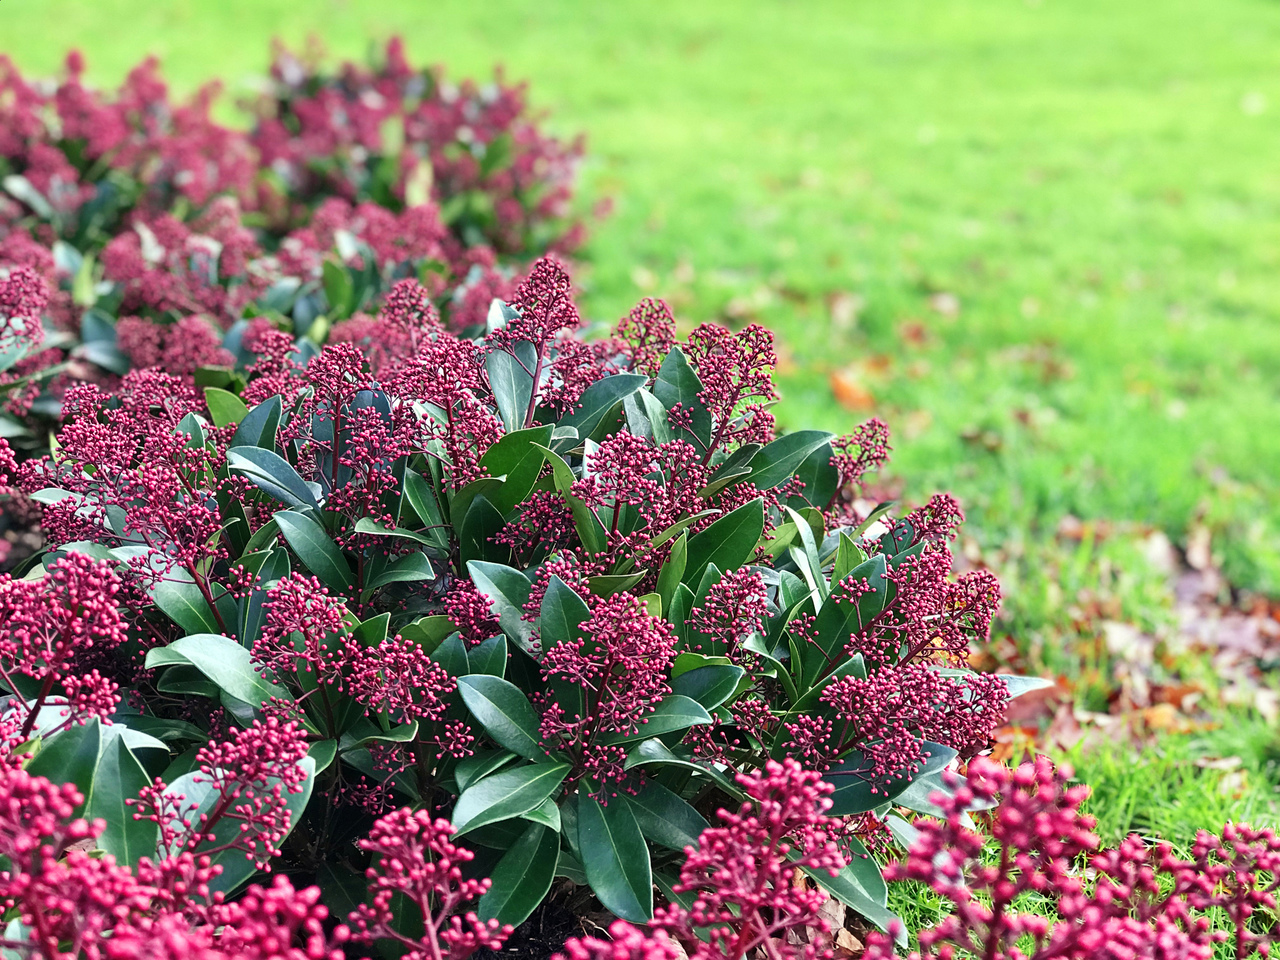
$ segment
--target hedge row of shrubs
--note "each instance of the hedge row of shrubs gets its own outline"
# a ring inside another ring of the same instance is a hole
[[[829,896],[886,932],[869,946],[881,958],[906,941],[879,865],[894,844],[913,850],[888,876],[926,880],[958,910],[918,943],[929,955],[1202,956],[1231,928],[1239,956],[1263,944],[1249,917],[1270,901],[1276,838],[1247,831],[1203,841],[1193,862],[1142,845],[1094,855],[1088,879],[1077,870],[1097,845],[1063,776],[1042,763],[1014,774],[980,760],[1009,700],[1039,681],[971,672],[969,649],[987,638],[1000,589],[985,571],[954,577],[949,546],[963,515],[945,494],[914,510],[865,506],[860,482],[888,458],[887,429],[875,420],[846,435],[775,431],[770,333],[702,325],[682,335],[662,302],[644,300],[607,335],[587,340],[565,266],[533,252],[574,240],[562,217],[576,152],[530,125],[519,90],[446,85],[435,73],[410,69],[395,43],[375,71],[347,65],[333,76],[282,52],[248,134],[210,120],[211,92],[170,108],[150,64],[109,98],[85,90],[74,57],[65,82],[48,90],[7,72],[1,97],[9,204],[0,209],[0,360],[10,379],[0,466],[13,522],[39,522],[46,545],[0,581],[0,849],[5,951],[41,957],[461,957],[496,948],[549,900],[616,916],[610,939],[573,938],[568,957],[813,957],[830,952]],[[969,814],[990,809],[1000,864],[960,883],[983,849]],[[1053,903],[1059,923],[1025,911],[1026,895]]]

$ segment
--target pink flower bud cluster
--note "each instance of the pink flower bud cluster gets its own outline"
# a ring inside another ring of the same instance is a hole
[[[409,960],[462,960],[481,947],[497,951],[514,930],[493,920],[481,921],[474,912],[458,913],[460,907],[487,892],[490,880],[463,879],[463,867],[475,854],[450,842],[455,828],[445,819],[433,819],[427,811],[402,808],[380,819],[359,846],[377,859],[368,871],[370,903],[360,905],[351,917],[356,942],[370,942],[385,938],[399,945]],[[422,920],[423,934],[415,938],[400,932],[404,925],[393,911],[393,898],[402,897]]]
[[[951,912],[936,926],[919,932],[917,958],[972,956],[1005,960],[1181,958],[1209,960],[1217,943],[1231,943],[1230,957],[1266,956],[1275,933],[1249,925],[1256,910],[1273,910],[1280,866],[1280,841],[1273,832],[1228,824],[1220,837],[1201,831],[1187,861],[1177,857],[1167,843],[1150,844],[1133,835],[1114,849],[1100,849],[1093,818],[1081,812],[1089,787],[1070,784],[1070,772],[1041,757],[1014,770],[980,758],[970,763],[966,778],[954,787],[954,796],[934,795],[945,818],[916,820],[918,835],[905,860],[890,867],[889,877],[923,882],[950,905]],[[976,802],[999,804],[992,813],[989,840],[965,825],[964,810]],[[889,938],[873,934],[866,956],[870,960],[888,960],[896,955]],[[995,844],[995,857],[985,852],[988,843]]]
[[[829,706],[837,717],[836,728],[829,744],[828,759],[853,746],[860,750],[865,764],[855,771],[846,766],[844,774],[860,776],[875,784],[915,772],[926,758],[928,750],[921,741],[943,744],[967,757],[986,747],[995,728],[1003,721],[1008,697],[1006,682],[997,676],[984,674],[948,677],[922,664],[912,663],[873,672],[864,679],[850,674],[828,685],[821,695],[821,702]]]
[[[13,939],[15,926],[7,927],[4,948],[18,956],[52,960],[132,960],[139,958],[195,960],[342,960],[340,946],[349,936],[346,926],[329,930],[318,887],[296,890],[286,877],[278,877],[270,888],[251,886],[234,903],[224,903],[207,885],[219,870],[185,852],[156,862],[143,858],[136,873],[116,864],[112,856],[90,852],[104,825],[73,818],[84,798],[72,784],[58,786],[10,765],[0,766],[0,902],[22,926],[17,939]]]
[[[623,920],[615,920],[608,929],[610,939],[603,939],[592,936],[573,937],[565,943],[564,953],[555,955],[554,960],[684,960],[686,954],[679,944],[663,931],[646,932]]]
[[[467,244],[474,232],[501,253],[524,253],[533,245],[551,240],[557,249],[569,250],[580,240],[580,227],[564,227],[576,167],[583,150],[581,141],[566,143],[543,134],[533,122],[523,85],[511,86],[499,75],[495,84],[449,83],[438,69],[412,68],[406,60],[403,41],[396,37],[388,43],[382,62],[372,68],[349,62],[333,73],[322,73],[315,50],[300,55],[278,47],[271,73],[273,83],[264,96],[249,106],[259,118],[250,138],[263,162],[285,181],[289,194],[305,202],[329,194],[350,198],[367,196],[371,184],[389,167],[394,203],[412,207],[430,197],[462,197],[478,193],[489,199],[488,219],[466,207],[455,214],[454,233]],[[321,167],[313,161],[316,156],[333,157],[336,162]]]
[[[847,864],[831,838],[837,822],[825,815],[833,788],[789,758],[780,763],[770,760],[762,771],[737,777],[749,797],[736,813],[720,810],[721,825],[703,830],[697,848],[686,848],[686,859],[674,892],[694,896],[688,909],[677,901],[656,911],[651,926],[678,940],[693,960],[737,960],[762,953],[770,957],[810,959],[830,954],[815,942],[798,946],[787,939],[787,930],[808,927],[830,934],[830,924],[818,913],[828,894],[819,888],[807,888],[796,881],[800,867],[834,876]]]
[[[761,629],[767,614],[767,594],[762,576],[758,571],[747,568],[726,572],[719,581],[711,586],[702,604],[693,608],[687,622],[692,636],[701,640],[692,642],[692,649],[714,656],[727,656],[736,662],[741,661],[740,647],[752,634]]]
[[[766,443],[773,438],[774,417],[767,409],[778,397],[772,381],[772,370],[777,361],[771,332],[758,324],[751,324],[736,334],[719,325],[703,323],[688,336],[689,359],[697,371],[703,386],[698,398],[711,414],[713,426],[712,440],[703,458],[703,463],[709,463],[712,453],[719,448],[748,443]]]
[[[18,677],[35,683],[38,693],[30,703],[17,696],[10,701],[5,727],[13,729],[16,743],[26,739],[39,721],[46,736],[70,724],[112,715],[119,701],[116,684],[88,665],[125,643],[127,631],[114,598],[122,585],[109,564],[72,552],[50,566],[47,577],[36,580],[16,580],[8,575],[0,576],[0,676],[8,690],[24,689]],[[46,709],[57,715],[56,719],[42,714]]]
[[[544,743],[571,754],[588,777],[608,790],[626,778],[623,768],[626,751],[611,741],[641,732],[655,706],[671,692],[667,678],[676,650],[676,638],[668,623],[649,615],[640,599],[627,592],[593,602],[592,615],[581,627],[585,639],[560,641],[543,653],[541,667],[546,678],[579,688],[584,708],[578,714],[565,709],[564,705],[549,697],[542,707],[541,737]]]
[[[113,97],[86,88],[82,82],[83,58],[74,51],[67,59],[67,77],[55,85],[26,82],[7,58],[0,60],[0,124],[6,132],[0,138],[0,152],[19,176],[23,176],[54,210],[71,221],[96,192],[86,172],[112,169],[128,175],[142,187],[140,207],[154,210],[180,196],[198,207],[220,192],[248,197],[255,164],[244,136],[212,122],[210,112],[217,92],[216,85],[203,88],[187,104],[172,104],[153,57],[133,69]],[[25,219],[22,208],[14,210],[0,209],[0,224],[10,226]],[[62,150],[63,144],[77,145],[79,170]]]
[[[301,792],[306,776],[299,763],[308,751],[300,726],[271,717],[234,731],[230,740],[206,744],[197,754],[198,783],[207,783],[217,796],[207,811],[197,803],[184,803],[187,798],[167,792],[160,780],[144,790],[134,819],[150,819],[160,826],[162,849],[174,851],[187,850],[208,856],[229,848],[240,851],[261,869],[267,868],[271,858],[280,854],[278,845],[289,832],[290,818],[287,795]],[[224,828],[227,823],[235,826],[228,832]]]
[[[43,342],[42,318],[50,298],[49,287],[44,277],[30,266],[13,266],[8,271],[8,275],[0,280],[0,351],[6,354],[20,350],[30,351]]]

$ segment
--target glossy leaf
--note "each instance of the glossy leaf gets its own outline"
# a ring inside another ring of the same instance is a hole
[[[75,785],[82,796],[87,797],[91,795],[102,742],[100,721],[96,717],[83,725],[74,725],[42,742],[40,750],[26,766],[26,771],[33,776],[44,777],[56,784],[70,783]],[[83,805],[76,810],[76,816],[82,815]]]
[[[582,394],[574,410],[560,419],[558,427],[575,427],[580,438],[594,438],[600,427],[609,425],[605,419],[619,409],[623,400],[644,386],[648,378],[642,374],[620,373],[595,381]]]
[[[757,498],[718,519],[706,529],[689,540],[686,570],[682,579],[684,583],[695,583],[700,580],[709,563],[713,563],[722,571],[736,570],[751,560],[764,528],[764,511],[763,500]]]
[[[652,916],[652,873],[648,847],[625,796],[621,794],[606,807],[591,797],[580,795],[578,807],[578,847],[586,877],[591,888],[603,905],[618,917],[634,923],[646,923]]]
[[[276,445],[276,434],[282,411],[282,404],[280,396],[274,396],[250,409],[238,426],[230,442],[229,447],[256,447],[266,449],[274,449]]]
[[[545,446],[551,442],[552,426],[550,424],[508,433],[488,448],[478,463],[493,476],[506,476],[504,484],[486,496],[500,513],[507,515],[528,496],[536,483],[546,457]]]
[[[502,857],[490,874],[491,888],[478,900],[477,913],[482,920],[495,919],[504,924],[518,925],[528,918],[545,897],[556,874],[560,847],[560,837],[558,832],[538,823],[531,823],[518,840]]]
[[[485,366],[495,403],[504,428],[509,434],[523,428],[534,390],[532,370],[537,360],[531,344],[520,344],[530,349],[520,351],[526,355],[519,358],[503,349],[492,348],[485,357]]]
[[[226,390],[215,387],[204,387],[204,394],[207,407],[214,425],[219,428],[242,422],[248,412],[248,408],[238,396]]]
[[[172,655],[179,655],[196,667],[222,690],[237,699],[255,706],[274,698],[292,699],[285,689],[268,682],[259,675],[250,658],[250,651],[229,637],[212,634],[197,634],[184,637],[161,649]],[[146,666],[153,666],[154,649],[148,653]]]
[[[137,798],[140,791],[151,783],[151,779],[130,750],[124,737],[116,737],[102,747],[86,803],[84,816],[89,820],[102,819],[107,825],[97,841],[98,848],[115,857],[118,863],[135,868],[142,856],[155,859],[160,827],[149,819],[134,820],[135,809],[124,801]]]
[[[481,674],[458,677],[458,691],[467,707],[496,742],[519,755],[532,760],[545,756],[539,737],[539,718],[525,694],[513,684],[499,677]]]
[[[460,834],[484,825],[518,817],[536,808],[557,790],[570,769],[568,763],[534,763],[490,775],[479,780],[462,792],[454,807],[453,822]]]
[[[319,523],[302,514],[289,511],[279,511],[273,516],[282,534],[302,563],[323,582],[331,588],[341,591],[349,589],[355,582],[350,566],[337,545]]]
[[[655,396],[668,411],[679,404],[682,410],[692,421],[692,430],[672,428],[673,438],[689,440],[700,453],[705,452],[711,441],[712,422],[710,413],[699,398],[703,385],[682,351],[679,347],[673,347],[663,362],[652,389]]]
[[[730,664],[709,664],[681,674],[673,679],[671,683],[672,692],[692,699],[708,710],[713,709],[726,701],[734,693],[743,677],[745,672],[742,667]]]
[[[506,565],[474,560],[467,564],[468,571],[477,589],[489,600],[492,612],[509,638],[524,646],[531,640],[534,625],[523,619],[523,607],[528,602],[531,582],[525,574]]]
[[[688,846],[698,847],[701,832],[709,827],[708,822],[685,800],[655,780],[650,780],[634,795],[628,797],[632,812],[643,835],[650,841],[681,853]]]
[[[152,599],[158,608],[187,634],[217,632],[221,629],[213,612],[197,584],[189,580],[161,579],[152,590]]]
[[[504,766],[517,756],[507,750],[494,750],[492,751],[480,751],[467,758],[460,761],[455,768],[455,778],[460,792],[465,791],[469,786]]]
[[[786,434],[765,445],[752,459],[747,480],[762,491],[772,489],[785,483],[792,478],[805,460],[816,451],[827,445],[833,435],[824,431],[802,430]]]
[[[429,581],[435,579],[435,572],[429,559],[423,553],[411,553],[403,556],[386,566],[366,584],[364,592],[366,596],[371,592],[392,583],[401,582]]]
[[[615,734],[606,735],[602,740],[606,743],[617,743],[642,738],[650,738],[685,730],[697,725],[704,725],[712,722],[712,718],[704,707],[688,697],[675,694],[671,694],[658,703],[654,710],[640,719],[637,731],[629,735]]]

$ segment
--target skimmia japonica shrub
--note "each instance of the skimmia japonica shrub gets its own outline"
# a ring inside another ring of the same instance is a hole
[[[424,69],[409,65],[402,40],[394,38],[374,66],[345,62],[336,70],[327,73],[319,51],[294,52],[278,47],[266,91],[244,104],[257,120],[249,138],[261,163],[293,203],[314,204],[331,195],[398,209],[434,195],[440,199],[443,216],[455,237],[467,245],[487,245],[505,255],[530,256],[549,250],[565,253],[581,242],[582,226],[569,218],[575,173],[583,152],[582,139],[564,143],[542,131],[528,105],[525,85],[508,85],[500,73],[493,83],[450,82],[440,68]]]
[[[1276,937],[1276,892],[1280,884],[1280,839],[1273,831],[1228,824],[1219,836],[1200,830],[1186,860],[1177,856],[1168,843],[1149,843],[1133,834],[1116,849],[1101,849],[1092,817],[1080,812],[1090,788],[1070,782],[1070,769],[1055,770],[1046,757],[1013,770],[978,757],[950,796],[937,795],[939,817],[916,820],[915,837],[905,860],[890,867],[891,878],[924,882],[951,907],[941,923],[918,934],[920,948],[911,958],[987,958],[991,960],[1085,960],[1089,958],[1210,960],[1218,943],[1229,957],[1267,956]],[[897,955],[886,937],[872,935],[867,960],[890,960]],[[988,838],[974,829],[965,811],[993,805]]]
[[[0,66],[0,281],[17,266],[36,270],[47,285],[41,340],[0,354],[1,434],[39,448],[69,383],[88,381],[112,387],[126,371],[155,366],[222,387],[236,380],[250,354],[241,345],[247,321],[264,316],[297,339],[303,358],[329,340],[358,342],[380,358],[403,347],[374,317],[394,282],[416,278],[447,325],[458,330],[482,324],[491,299],[510,296],[532,256],[576,246],[582,228],[567,216],[580,144],[567,145],[541,132],[526,106],[524,87],[449,85],[437,71],[415,70],[392,41],[384,65],[373,72],[347,63],[332,77],[282,51],[268,89],[244,105],[256,124],[250,132],[221,127],[209,115],[217,90],[209,86],[184,105],[171,101],[153,59],[133,70],[117,92],[108,95],[85,86],[81,58],[69,57],[66,78],[56,84],[26,81],[7,60]],[[13,328],[21,315],[5,311],[0,318]]]
[[[544,259],[473,336],[447,330],[416,281],[402,280],[375,321],[395,348],[370,352],[343,341],[301,357],[291,336],[260,317],[245,328],[243,378],[217,388],[151,369],[127,373],[116,390],[81,383],[66,390],[65,421],[49,456],[4,466],[9,482],[41,505],[49,549],[3,588],[11,594],[13,642],[4,662],[12,751],[35,751],[34,770],[98,798],[98,777],[115,784],[135,817],[109,817],[99,845],[130,865],[160,849],[210,857],[226,893],[269,865],[318,882],[331,906],[360,899],[365,870],[397,861],[375,823],[410,805],[427,819],[397,826],[427,836],[445,818],[466,861],[478,923],[518,924],[544,900],[557,877],[588,887],[610,912],[635,923],[653,918],[655,885],[671,902],[659,922],[679,935],[678,905],[699,887],[684,856],[724,805],[765,804],[784,760],[816,770],[827,783],[833,830],[796,826],[760,841],[792,851],[797,869],[877,925],[889,926],[885,883],[865,844],[882,842],[899,807],[929,810],[947,764],[982,751],[1008,700],[1029,682],[966,670],[969,646],[986,638],[999,589],[988,573],[952,577],[948,545],[962,516],[949,496],[896,516],[888,503],[865,517],[854,507],[860,479],[887,458],[886,428],[875,420],[844,438],[813,430],[777,435],[771,418],[773,347],[768,331],[701,325],[680,341],[664,304],[646,300],[601,341],[586,341],[564,268]],[[399,913],[374,897],[359,931],[408,940],[424,936],[423,908]]]
[[[279,48],[265,88],[239,105],[254,123],[248,132],[220,124],[211,116],[221,89],[213,82],[182,103],[171,98],[154,57],[134,68],[116,91],[100,91],[84,83],[85,62],[79,52],[68,55],[64,77],[58,81],[26,79],[6,57],[0,65],[0,233],[23,227],[48,244],[58,237],[84,253],[95,252],[128,227],[136,215],[198,216],[216,197],[231,197],[252,214],[270,246],[309,221],[312,210],[334,196],[356,204],[367,201],[396,212],[436,200],[457,243],[527,258],[553,248],[563,253],[581,241],[581,226],[570,215],[574,176],[583,151],[581,141],[563,142],[540,129],[521,85],[446,81],[440,68],[416,68],[407,61],[402,40],[391,40],[379,65],[370,69],[347,61],[328,74],[315,50],[301,57]]]
[[[1228,824],[1218,836],[1201,830],[1184,860],[1166,842],[1149,843],[1134,835],[1114,849],[1100,849],[1093,818],[1080,812],[1089,787],[1070,783],[1070,769],[1055,770],[1046,757],[1012,770],[979,757],[969,764],[966,777],[946,776],[953,791],[934,794],[935,813],[897,831],[908,850],[904,861],[889,866],[889,878],[927,884],[947,905],[941,923],[918,932],[919,949],[909,960],[1087,960],[1094,957],[1121,960],[1208,960],[1215,955],[1236,958],[1267,956],[1276,937],[1276,892],[1280,885],[1280,839],[1273,831]],[[830,923],[819,910],[824,895],[794,881],[797,865],[838,871],[845,861],[839,849],[840,819],[826,815],[831,787],[789,759],[739,780],[749,798],[738,813],[719,811],[724,826],[707,828],[689,852],[670,906],[659,910],[647,930],[618,919],[609,927],[610,938],[571,938],[559,960],[738,960],[743,957],[806,958],[833,956]],[[899,956],[890,937],[871,933],[865,960],[894,960]],[[979,830],[969,812],[990,809]],[[787,935],[802,930],[809,939]]]

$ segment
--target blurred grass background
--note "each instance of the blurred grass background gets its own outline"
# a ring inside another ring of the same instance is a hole
[[[114,82],[144,54],[157,53],[178,89],[220,76],[234,95],[265,69],[271,36],[296,44],[315,33],[337,55],[363,57],[372,41],[403,33],[413,60],[443,63],[452,76],[489,76],[496,63],[525,80],[556,132],[589,136],[583,207],[611,196],[615,212],[594,227],[578,279],[590,317],[611,322],[643,294],[667,297],[683,321],[764,322],[780,339],[783,425],[846,430],[875,413],[894,428],[893,480],[912,501],[940,488],[956,491],[969,512],[964,555],[996,567],[1010,596],[1000,630],[1031,668],[1092,674],[1076,695],[1105,709],[1113,663],[1079,651],[1097,639],[1103,615],[1158,633],[1172,623],[1169,574],[1139,549],[1153,527],[1182,545],[1200,535],[1236,592],[1280,595],[1280,282],[1280,6],[1270,0],[1040,0],[768,0],[603,4],[564,0],[417,3],[412,0],[179,0],[145,5],[114,0],[6,0],[0,7],[0,47],[29,72],[55,72],[69,46],[86,51],[91,81]],[[1060,537],[1066,516],[1128,525],[1129,538]],[[1242,788],[1271,803],[1274,767],[1241,746],[1252,780]],[[1249,713],[1250,743],[1271,736],[1269,724]]]

